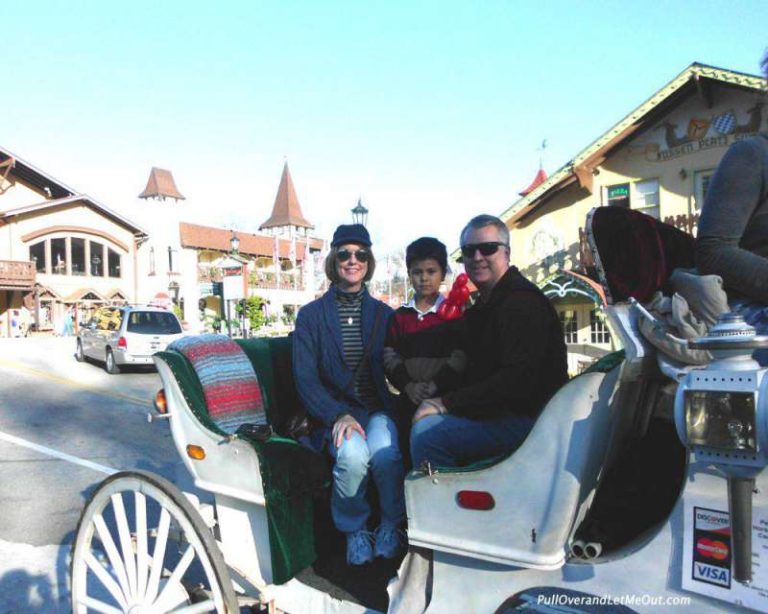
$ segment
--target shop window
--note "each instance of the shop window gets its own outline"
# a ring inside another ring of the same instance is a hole
[[[104,277],[104,248],[103,244],[92,241],[90,241],[90,254],[91,276]]]
[[[29,259],[35,263],[36,271],[39,273],[46,273],[47,269],[46,252],[46,245],[45,241],[41,241],[35,244],[34,244],[29,247]]]
[[[51,239],[51,250],[52,270],[53,274],[64,275],[67,273],[66,239],[62,238],[57,238],[55,239]]]
[[[604,313],[598,309],[593,309],[590,313],[590,335],[591,343],[596,344],[609,344],[611,340],[609,330],[606,322]]]
[[[86,273],[85,241],[86,240],[81,238],[71,238],[71,275],[84,276]]]
[[[121,258],[120,254],[108,247],[108,276],[110,277],[117,278],[121,277]]]
[[[615,206],[625,208],[630,208],[630,187],[629,183],[619,184],[620,185],[608,186],[606,189],[606,201],[608,206]]]
[[[694,175],[694,211],[700,211],[704,203],[710,184],[712,177],[714,173],[714,169],[707,169],[709,170],[696,171]]]
[[[660,215],[659,200],[659,181],[655,180],[648,180],[640,181],[634,184],[634,199],[633,208],[645,214],[658,219]]]
[[[577,314],[575,310],[564,310],[559,312],[559,316],[566,344],[576,344],[578,341],[578,331]]]

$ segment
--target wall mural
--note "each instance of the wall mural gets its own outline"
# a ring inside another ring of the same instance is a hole
[[[710,148],[726,147],[736,141],[754,136],[760,129],[763,122],[764,101],[759,101],[742,113],[733,108],[726,109],[707,117],[700,115],[694,115],[680,121],[666,120],[652,130],[662,134],[662,143],[628,146],[628,154],[642,154],[648,162],[663,162]]]

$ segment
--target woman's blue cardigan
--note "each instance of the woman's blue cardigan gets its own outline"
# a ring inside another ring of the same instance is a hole
[[[351,368],[345,362],[339,317],[335,301],[336,289],[333,285],[323,296],[302,307],[298,312],[292,346],[292,358],[295,382],[299,396],[309,414],[323,423],[329,430],[340,414],[349,413],[358,419],[363,418],[369,413],[355,393],[352,382],[354,374]],[[363,346],[367,347],[374,325],[375,313],[379,311],[379,321],[369,356],[373,380],[382,405],[381,410],[392,415],[392,402],[385,379],[382,355],[388,324],[393,311],[389,306],[371,297],[366,288],[362,298],[361,329]]]

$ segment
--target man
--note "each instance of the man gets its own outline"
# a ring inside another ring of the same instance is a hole
[[[559,318],[546,296],[510,263],[509,230],[499,218],[482,214],[471,220],[461,233],[461,251],[467,274],[479,291],[479,300],[457,324],[467,360],[466,377],[459,388],[443,396],[422,402],[414,415],[411,445],[414,468],[426,461],[438,466],[460,466],[493,456],[511,453],[522,443],[547,401],[567,380],[566,350]]]

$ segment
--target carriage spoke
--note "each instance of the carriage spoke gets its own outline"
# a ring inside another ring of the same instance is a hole
[[[149,561],[147,531],[146,500],[145,496],[141,492],[135,491],[135,498],[136,531],[137,537],[137,595],[142,596],[146,592],[149,573]]]
[[[187,548],[167,582],[157,601],[153,603],[154,608],[161,612],[168,611],[187,597],[185,589],[174,593],[181,585],[181,579],[188,569],[194,558],[195,554],[194,548],[190,544]],[[172,602],[175,596],[179,600]]]
[[[116,493],[111,497],[123,558],[126,568],[126,573],[131,597],[137,597],[136,582],[136,563],[131,540],[130,529],[123,501],[122,494]]]
[[[101,514],[94,515],[94,522],[100,539],[109,559],[110,563],[116,574],[122,590],[125,595],[130,595],[128,583],[125,568],[119,554],[116,546],[109,530]]]
[[[173,614],[198,614],[198,613],[214,611],[215,609],[215,604],[214,600],[210,599],[209,600],[180,608],[173,611]]]
[[[116,581],[94,556],[91,552],[87,552],[84,557],[87,567],[92,570],[101,583],[115,599],[120,607],[128,611],[128,607],[120,587]]]
[[[152,603],[155,599],[158,591],[161,571],[162,571],[170,523],[170,513],[163,507],[161,513],[157,536],[155,543],[151,567],[151,572],[145,595],[145,603]]]
[[[86,597],[81,600],[83,605],[92,610],[106,614],[123,614],[123,611],[102,602],[96,599],[90,597]]]

